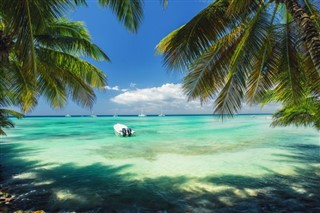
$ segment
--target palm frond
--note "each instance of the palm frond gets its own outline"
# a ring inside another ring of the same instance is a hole
[[[41,86],[47,89],[43,91],[43,95],[48,95],[45,97],[49,98],[54,94],[58,95],[57,99],[52,103],[54,107],[60,107],[63,105],[55,105],[55,103],[64,103],[65,97],[70,93],[74,101],[83,106],[87,107],[91,107],[95,100],[95,96],[93,90],[90,88],[92,87],[100,89],[105,85],[105,74],[97,68],[87,62],[80,59],[74,56],[61,52],[49,49],[42,48],[38,48],[37,51],[38,57],[42,66],[44,67],[42,72],[46,71],[50,73],[54,74],[59,77],[50,78],[50,76],[43,76],[42,82]],[[46,79],[51,80],[52,84],[45,84]],[[66,94],[65,91],[69,91],[71,92]],[[60,87],[60,84],[65,85]]]
[[[259,3],[263,2],[260,0],[230,0],[229,3],[229,5],[226,11],[226,13],[228,16],[232,16],[236,14],[238,15],[241,14],[250,12],[249,13],[257,8],[259,4]]]
[[[14,116],[18,118],[22,118],[23,116],[24,115],[20,113],[13,110],[8,109],[0,108],[0,135],[6,135],[6,134],[3,129],[4,128],[12,128],[14,127],[14,123],[7,117],[9,116]]]
[[[228,2],[224,0],[217,0],[202,11],[186,24],[176,31],[170,34],[159,43],[158,50],[164,52],[164,64],[170,69],[176,69],[185,70],[203,53],[216,41],[230,32],[230,28],[238,21],[235,17],[227,18],[225,13],[228,6]]]
[[[254,17],[250,18],[245,26],[244,32],[241,36],[239,43],[235,49],[231,58],[228,65],[229,69],[230,69],[226,79],[226,82],[220,93],[215,101],[216,109],[215,107],[215,112],[222,115],[228,114],[232,114],[236,112],[241,108],[242,102],[246,88],[246,80],[250,71],[253,69],[252,58],[254,57],[254,53],[258,51],[264,44],[267,34],[266,30],[268,26],[269,22],[269,17],[266,11],[266,7],[261,7],[255,15]]]
[[[224,81],[228,72],[228,63],[231,57],[234,50],[239,43],[241,36],[243,32],[242,27],[239,27],[234,29],[231,33],[217,41],[207,52],[203,54],[191,65],[190,70],[184,78],[183,81],[183,88],[189,100],[199,98],[201,102],[207,101],[209,99],[214,97],[214,96],[220,89],[224,85]]]
[[[17,50],[17,55],[21,61],[23,61],[25,67],[32,70],[34,74],[33,77],[35,77],[36,67],[36,57],[34,49],[35,44],[34,41],[34,33],[43,27],[48,23],[61,16],[65,12],[72,7],[74,2],[70,0],[57,0],[53,1],[39,0],[28,0],[22,1],[0,0],[0,9],[2,18],[6,24],[8,29],[10,29],[12,33],[16,35],[15,46]]]
[[[12,91],[15,95],[15,99],[18,100],[18,105],[20,105],[22,111],[25,112],[29,111],[34,108],[37,104],[38,93],[36,90],[36,83],[34,80],[33,74],[30,74],[31,70],[28,69],[28,67],[23,67],[16,58],[11,58],[12,62],[10,68],[10,76],[11,86],[8,91]]]
[[[75,5],[80,6],[87,6],[87,4],[86,0],[74,0]]]
[[[66,70],[69,70],[69,72],[72,72],[82,79],[91,86],[95,88],[100,89],[105,86],[106,77],[104,73],[99,69],[91,64],[79,58],[66,53],[60,52],[55,50],[44,48],[38,48],[37,51],[37,55],[41,61],[42,62],[44,61],[50,64],[55,67],[61,67]]]
[[[309,0],[304,0],[305,5],[306,5],[305,9],[310,16],[310,17],[314,22],[318,30],[319,32],[320,30],[320,9],[319,2],[317,5],[315,0],[314,2],[313,2]]]
[[[4,116],[13,116],[17,118],[23,118],[24,116],[25,115],[14,110],[8,109],[0,108],[0,114]]]
[[[171,32],[156,45],[156,54],[163,54],[168,51],[168,46],[169,48],[170,43],[174,37],[178,32],[184,25],[176,29]]]
[[[52,108],[59,108],[64,107],[67,101],[67,94],[65,82],[62,77],[61,75],[57,75],[59,74],[56,69],[51,69],[53,68],[42,63],[39,63],[39,70],[37,84],[38,90],[41,91],[41,95],[46,98],[47,102],[48,101]]]
[[[116,15],[119,21],[123,23],[124,25],[129,31],[136,32],[142,20],[143,16],[143,9],[142,11],[143,0],[120,0],[122,1],[116,0],[98,0],[99,4],[104,7],[109,7]]]
[[[320,74],[317,72],[315,67],[308,52],[306,52],[302,59],[303,61],[303,65],[301,65],[305,68],[303,69],[306,79],[307,83],[303,86],[309,88],[310,88],[310,93],[314,96],[318,96],[320,99]]]
[[[60,19],[52,23],[44,30],[44,32],[38,35],[38,33],[35,37],[38,44],[45,47],[54,49],[77,56],[91,57],[96,60],[103,60],[110,61],[109,57],[96,45],[91,42],[91,38],[88,32],[84,27],[83,23],[79,22],[71,22],[64,19]]]
[[[286,105],[280,110],[275,113],[274,112],[273,119],[274,119],[272,123],[270,124],[273,126],[286,126],[290,125],[301,126],[310,126],[314,127],[319,130],[320,130],[320,101],[314,98],[307,98],[302,102],[298,105]]]
[[[298,32],[294,29],[297,29],[293,22],[288,22],[280,27],[279,31],[284,33],[280,38],[279,45],[282,57],[281,58],[278,70],[279,70],[277,77],[278,81],[276,86],[275,91],[279,100],[285,103],[292,102],[298,103],[298,101],[304,98],[305,91],[303,85],[305,81],[305,77],[300,63],[302,63],[302,59],[297,50],[297,45],[296,45],[298,38]]]
[[[276,11],[279,9],[277,4],[274,9],[270,23],[266,28],[266,35],[260,39],[264,39],[263,44],[259,50],[254,53],[254,57],[252,57],[253,69],[250,73],[248,77],[246,96],[249,103],[259,103],[264,97],[268,90],[272,89],[274,85],[273,80],[277,71],[278,65],[281,58],[280,52],[276,44],[276,40],[279,34],[275,29],[274,25],[273,25],[275,17]]]

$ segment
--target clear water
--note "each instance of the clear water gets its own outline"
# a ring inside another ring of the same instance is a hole
[[[320,137],[319,132],[311,128],[270,128],[271,116],[263,115],[241,115],[223,122],[212,116],[123,117],[46,117],[15,120],[16,128],[7,131],[8,137],[1,137],[2,187],[16,196],[14,204],[9,210],[21,209],[28,210],[42,209],[51,212],[229,212],[266,212],[301,211],[318,212],[320,208]],[[136,137],[124,138],[115,136],[113,129],[114,123],[123,123],[136,131]]]

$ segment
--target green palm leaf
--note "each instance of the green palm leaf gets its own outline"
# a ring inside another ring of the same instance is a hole
[[[227,66],[228,62],[232,56],[233,51],[239,43],[243,31],[241,27],[238,27],[232,32],[214,44],[207,52],[200,56],[190,68],[190,72],[184,77],[183,82],[183,87],[184,91],[190,100],[194,99],[199,98],[201,102],[207,101],[209,99],[214,97],[214,94],[216,94],[224,84],[224,80],[228,72]]]
[[[219,93],[215,101],[215,112],[221,114],[231,114],[238,111],[245,100],[250,103],[263,103],[274,101],[290,106],[298,105],[308,97],[319,99],[320,83],[320,75],[318,71],[318,40],[316,34],[319,34],[319,5],[317,1],[311,0],[296,1],[292,0],[285,1],[227,0],[216,0],[186,24],[167,35],[157,46],[157,52],[164,54],[164,64],[170,69],[177,69],[186,71],[186,75],[183,80],[183,88],[189,99],[199,98],[201,102],[215,98],[217,93]],[[232,34],[237,28],[241,29],[241,33],[233,37]],[[232,41],[227,42],[223,40],[228,37],[232,37]],[[310,18],[318,28],[315,29]],[[313,32],[310,37],[306,32]]]
[[[235,49],[231,58],[228,65],[230,70],[226,78],[226,82],[216,100],[215,101],[216,109],[215,107],[215,112],[222,115],[228,114],[232,114],[238,111],[241,107],[244,96],[246,89],[246,80],[250,72],[253,68],[252,63],[252,58],[254,58],[254,53],[260,50],[263,45],[266,38],[267,34],[266,30],[270,22],[268,20],[269,16],[265,10],[266,7],[261,7],[255,15],[245,26],[244,32],[241,36],[239,43]]]
[[[78,58],[74,56],[61,52],[49,49],[41,48],[37,49],[38,57],[43,68],[42,73],[47,71],[53,75],[60,76],[52,80],[60,83],[53,88],[48,87],[51,85],[45,83],[45,79],[43,79],[44,83],[40,85],[43,87],[47,87],[46,91],[48,96],[45,96],[50,100],[51,95],[56,93],[59,97],[56,102],[52,102],[53,107],[60,107],[64,105],[65,97],[67,96],[66,91],[71,91],[68,93],[72,95],[73,100],[82,105],[87,107],[91,107],[94,103],[95,97],[94,93],[91,87],[102,89],[105,84],[105,75],[100,70],[89,63]],[[59,85],[60,84],[65,85],[64,87]],[[60,90],[57,88],[66,88]],[[50,76],[45,77],[50,79]]]
[[[279,45],[282,57],[281,58],[277,75],[278,80],[277,85],[275,88],[275,91],[279,100],[286,103],[291,102],[298,103],[300,99],[304,99],[304,88],[303,83],[305,80],[305,76],[303,75],[303,71],[300,64],[302,60],[301,56],[298,54],[296,42],[298,38],[297,32],[294,30],[296,25],[287,23],[278,30],[284,33],[279,42]]]
[[[34,80],[33,74],[31,70],[27,67],[23,67],[17,60],[17,58],[11,58],[12,62],[9,68],[11,73],[10,74],[11,84],[10,91],[11,91],[16,94],[18,101],[19,99],[19,104],[23,112],[26,112],[32,109],[37,105],[38,92],[36,90],[36,83]]]
[[[23,61],[25,67],[33,71],[35,78],[36,66],[36,61],[34,47],[35,46],[34,39],[34,33],[36,32],[47,24],[59,17],[65,12],[69,9],[73,7],[73,1],[63,0],[48,1],[44,0],[30,0],[20,1],[4,0],[0,0],[0,6],[1,16],[6,26],[10,30],[10,34],[16,34],[15,45],[17,51],[19,59]]]
[[[320,130],[320,101],[314,98],[307,98],[298,105],[287,105],[283,107],[283,109],[277,111],[273,116],[274,120],[271,125],[274,126],[286,126],[290,125],[301,126],[310,126],[314,127],[319,130]]]
[[[316,1],[304,0],[305,5],[305,9],[308,13],[314,22],[316,26],[318,29],[319,31],[320,29],[320,12],[319,14],[320,7],[319,3],[317,4],[316,5]]]
[[[197,58],[209,48],[212,43],[230,32],[230,28],[234,25],[237,20],[234,18],[227,18],[225,12],[228,6],[228,2],[224,0],[218,0],[208,6],[186,24],[167,37],[158,44],[158,51],[164,53],[164,64],[170,69],[179,69],[184,70],[190,66]]]
[[[229,5],[226,11],[226,14],[231,17],[231,16],[248,13],[248,11],[253,11],[257,8],[259,3],[261,4],[262,1],[260,0],[229,0]]]
[[[90,57],[96,60],[103,60],[110,61],[109,57],[96,45],[91,42],[91,38],[88,32],[84,27],[83,23],[79,22],[71,22],[65,19],[60,19],[52,23],[43,30],[45,32],[41,32],[35,36],[38,45],[55,49],[67,53],[78,56]]]
[[[143,16],[143,9],[142,11],[143,0],[120,0],[122,1],[116,0],[99,0],[98,3],[104,7],[110,7],[111,9],[116,15],[119,21],[123,23],[127,28],[129,30],[133,32],[137,32],[137,30],[142,20]]]
[[[6,135],[6,134],[3,129],[4,128],[12,128],[14,127],[14,123],[9,119],[8,120],[8,116],[14,116],[18,118],[22,118],[23,116],[24,115],[20,113],[13,110],[8,109],[0,108],[0,135]]]
[[[260,39],[264,39],[260,48],[257,52],[254,53],[254,57],[252,57],[253,68],[248,77],[247,84],[246,98],[249,103],[256,103],[260,102],[262,98],[266,95],[267,91],[271,89],[274,85],[273,80],[277,71],[278,65],[281,58],[279,48],[277,48],[276,40],[279,36],[279,33],[275,29],[274,25],[273,25],[275,17],[276,12],[278,9],[278,4],[274,9],[274,11],[270,23],[266,28],[266,35]]]

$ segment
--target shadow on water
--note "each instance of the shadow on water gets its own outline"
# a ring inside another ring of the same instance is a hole
[[[296,175],[282,175],[274,171],[268,171],[267,175],[256,177],[233,175],[214,176],[203,178],[185,177],[161,177],[150,179],[138,179],[136,174],[124,172],[132,165],[125,165],[117,167],[98,164],[86,166],[78,166],[73,164],[51,165],[44,165],[37,162],[24,161],[21,157],[24,153],[37,152],[42,150],[28,149],[23,148],[18,144],[7,144],[2,146],[1,157],[3,163],[1,174],[3,180],[1,185],[8,192],[16,196],[13,205],[1,210],[11,212],[18,209],[29,210],[43,209],[48,212],[140,212],[225,212],[320,212],[320,175],[319,168],[314,165],[320,162],[319,150],[320,146],[308,145],[293,145],[284,148],[291,151],[292,155],[286,155],[279,156],[281,161],[296,162],[307,165],[304,169],[295,168]]]

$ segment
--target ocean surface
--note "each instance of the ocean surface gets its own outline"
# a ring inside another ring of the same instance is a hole
[[[4,190],[15,196],[13,204],[6,207],[10,211],[19,209],[26,210],[44,210],[48,212],[154,212],[158,213],[183,212],[320,212],[320,133],[314,129],[301,127],[270,128],[271,115],[239,115],[232,119],[221,121],[216,116],[206,116],[170,116],[160,117],[156,116],[138,117],[131,116],[107,117],[28,117],[21,120],[13,119],[17,128],[7,130],[8,137],[0,137],[1,159],[1,185]],[[132,137],[119,137],[114,134],[113,125],[120,122],[132,128],[137,134]]]

